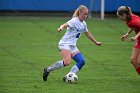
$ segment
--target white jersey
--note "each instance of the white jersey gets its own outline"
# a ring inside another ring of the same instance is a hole
[[[88,32],[87,26],[85,21],[81,22],[78,17],[75,17],[73,18],[67,22],[66,23],[70,26],[66,28],[68,29],[67,30],[65,34],[61,39],[59,42],[59,45],[65,45],[63,44],[70,45],[76,45],[77,40],[78,40],[82,33],[83,32]]]

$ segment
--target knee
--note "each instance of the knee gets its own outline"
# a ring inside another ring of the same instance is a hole
[[[84,59],[80,59],[82,60],[78,60],[80,61],[76,64],[79,69],[80,70],[85,64],[85,60]]]
[[[83,59],[81,59],[79,63],[82,67],[83,66],[85,65],[85,60]]]
[[[137,59],[135,58],[131,58],[130,60],[132,64],[137,63]]]

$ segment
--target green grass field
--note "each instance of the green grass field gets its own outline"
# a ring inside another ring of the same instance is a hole
[[[138,76],[133,67],[129,61],[133,44],[128,42],[128,39],[125,43],[120,41],[120,36],[124,34],[127,30],[125,24],[118,19],[107,19],[103,21],[96,19],[87,20],[89,30],[95,37],[98,41],[102,41],[103,45],[100,47],[96,46],[83,34],[79,40],[77,45],[79,49],[84,56],[86,61],[86,64],[82,70],[78,74],[79,79],[78,83],[74,84],[67,84],[62,81],[63,76],[66,74],[75,63],[74,61],[67,67],[58,70],[51,73],[49,77],[47,82],[42,81],[42,73],[43,69],[46,65],[50,65],[56,61],[61,59],[58,51],[57,44],[63,35],[65,31],[61,33],[57,33],[56,29],[60,25],[65,22],[71,18],[34,18],[30,17],[26,18],[17,18],[13,17],[11,18],[1,17],[0,20],[0,93],[140,93],[140,76]]]

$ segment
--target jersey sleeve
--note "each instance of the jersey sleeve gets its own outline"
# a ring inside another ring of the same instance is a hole
[[[88,30],[86,22],[84,22],[84,31],[87,32],[88,32]]]
[[[136,20],[134,21],[129,24],[128,23],[128,27],[133,28],[140,28],[140,20]]]
[[[139,28],[140,28],[140,20],[137,20],[134,25],[134,27]]]
[[[73,17],[72,19],[66,22],[69,26],[70,27],[74,27],[75,25],[75,21]]]

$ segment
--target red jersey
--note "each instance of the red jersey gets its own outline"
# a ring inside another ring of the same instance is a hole
[[[126,21],[127,26],[130,28],[134,28],[135,30],[135,32],[136,34],[140,32],[140,17],[136,15],[132,14],[131,17],[132,18],[128,21]],[[134,47],[140,49],[140,37],[138,37],[136,44],[135,43]]]
[[[140,17],[136,15],[132,14],[131,15],[131,19],[128,21],[126,21],[127,26],[130,28],[134,28],[135,30],[136,35],[140,30]]]

